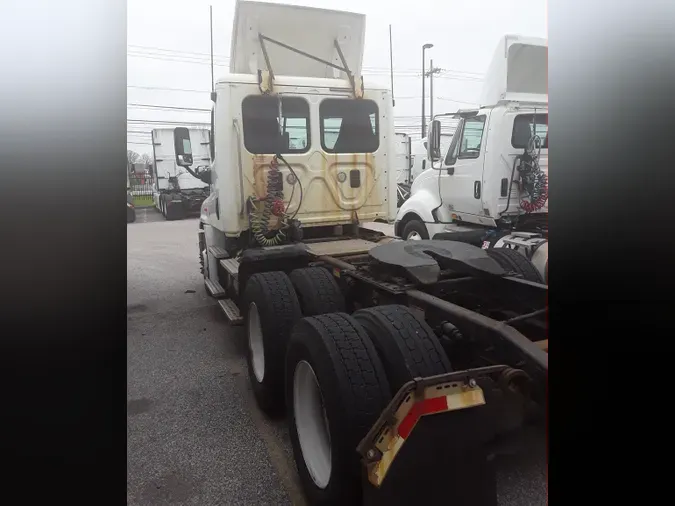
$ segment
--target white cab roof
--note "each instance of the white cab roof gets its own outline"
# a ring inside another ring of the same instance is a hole
[[[361,71],[365,38],[365,15],[346,12],[282,4],[238,0],[236,4],[231,46],[230,65],[230,73],[257,74],[258,69],[267,70],[259,39],[261,34],[342,67],[340,58],[334,46],[334,40],[338,40],[349,69],[355,75],[360,75]],[[340,71],[270,42],[266,40],[265,44],[274,75],[326,78],[346,77]]]
[[[525,37],[514,35],[505,35],[501,39],[496,49],[491,63],[486,74],[480,104],[484,106],[494,105],[503,100],[535,102],[548,102],[548,40],[543,38]]]

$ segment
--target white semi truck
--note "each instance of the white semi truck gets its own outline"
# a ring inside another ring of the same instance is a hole
[[[535,265],[537,272],[527,275],[533,281],[548,281],[548,99],[547,84],[548,62],[548,43],[546,39],[506,35],[499,42],[486,76],[480,107],[436,116],[432,122],[428,142],[428,158],[433,161],[431,170],[426,170],[413,180],[410,197],[399,209],[395,224],[395,235],[409,240],[436,238],[462,241],[488,248],[508,248],[521,253]],[[442,131],[441,116],[460,120],[450,146],[442,151],[440,138]]]
[[[184,127],[156,129],[152,130],[153,158],[153,200],[156,207],[167,220],[181,219],[191,214],[199,214],[202,203],[209,193],[209,185],[190,173],[192,169],[177,165],[175,139],[188,137],[192,151],[185,154],[192,157],[193,166],[197,170],[210,164],[210,131],[205,129],[189,129]],[[181,133],[176,136],[176,129]]]
[[[213,162],[207,169],[192,170],[190,138],[183,130],[175,130],[176,162],[210,185],[211,193],[202,206],[198,234],[200,261],[207,293],[216,299],[232,325],[245,324],[249,378],[258,407],[270,416],[286,415],[299,478],[309,505],[408,504],[419,500],[422,487],[426,503],[496,504],[493,441],[523,425],[544,404],[547,363],[545,315],[547,286],[523,280],[522,272],[505,269],[480,248],[453,241],[400,241],[360,227],[361,222],[393,218],[396,213],[395,139],[391,91],[370,85],[361,78],[365,15],[285,5],[237,1],[228,74],[216,82],[213,96]]]
[[[412,142],[408,134],[401,132],[396,132],[395,137],[396,163],[397,185],[397,206],[400,206],[409,196],[410,187],[412,180],[412,172],[413,162],[411,150]]]
[[[413,141],[409,138],[410,165],[407,172],[407,177],[404,183],[399,182],[399,198],[398,207],[401,207],[403,203],[410,197],[411,193],[412,182],[423,172],[427,169],[431,167],[431,162],[428,158],[427,141],[427,137]],[[441,133],[441,151],[448,146],[453,134],[448,132]],[[451,127],[447,129],[453,132],[455,128]]]

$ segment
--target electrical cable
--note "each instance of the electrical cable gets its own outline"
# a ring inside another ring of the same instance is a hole
[[[264,246],[275,246],[281,244],[286,237],[285,233],[283,229],[277,229],[271,237],[268,237],[270,223],[272,215],[276,215],[275,211],[278,206],[277,202],[283,202],[283,175],[278,169],[278,161],[276,155],[270,163],[269,169],[267,173],[267,182],[266,195],[262,200],[262,209],[256,209],[256,212],[249,213],[249,222],[254,238],[259,245]]]
[[[521,158],[521,162],[517,167],[520,174],[522,189],[526,191],[530,200],[522,199],[520,203],[522,209],[527,213],[531,213],[540,210],[545,204],[548,199],[548,182],[547,175],[540,169],[539,162],[542,140],[535,132],[527,144],[524,155]]]
[[[207,59],[211,56],[210,53],[191,51],[185,51],[168,48],[164,48],[153,46],[148,46],[132,44],[127,44],[128,50],[138,53],[144,53],[152,55],[165,56],[183,56],[187,58],[194,58]],[[484,76],[484,74],[475,72],[451,69],[440,69],[444,73],[463,74],[472,77]],[[390,72],[390,67],[364,66],[362,70],[371,71]],[[416,68],[399,68],[398,72],[416,73],[421,75],[421,71]],[[213,53],[215,58],[222,61],[229,61],[230,57],[223,53]]]
[[[518,170],[520,178],[520,191],[524,190],[529,195],[529,200],[521,199],[520,206],[527,214],[540,210],[545,204],[548,199],[548,180],[547,176],[541,169],[539,165],[539,160],[542,147],[542,141],[540,136],[536,134],[536,121],[533,125],[532,133],[524,149],[524,153],[514,158],[508,192],[506,208],[499,215],[500,218],[508,211],[510,204],[513,183],[516,169]]]

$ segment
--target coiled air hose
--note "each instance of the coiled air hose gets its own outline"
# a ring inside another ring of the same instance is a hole
[[[269,225],[273,215],[283,218],[285,214],[285,210],[283,188],[283,175],[278,167],[278,159],[276,155],[270,163],[269,169],[267,173],[266,188],[266,196],[258,201],[263,203],[262,209],[252,209],[249,215],[250,227],[256,242],[262,246],[275,246],[283,243],[286,238],[283,228],[279,228],[270,234]]]
[[[548,199],[548,180],[547,176],[541,169],[539,165],[539,160],[542,142],[539,136],[533,135],[529,140],[524,153],[520,158],[520,162],[517,167],[521,181],[521,189],[525,190],[529,196],[529,200],[522,199],[520,203],[522,209],[527,213],[535,212],[543,207]]]

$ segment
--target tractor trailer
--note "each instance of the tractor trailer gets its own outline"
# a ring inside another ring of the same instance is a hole
[[[285,416],[302,489],[310,505],[409,504],[423,497],[426,504],[496,504],[494,458],[496,442],[541,419],[545,403],[547,364],[546,311],[547,285],[524,279],[532,264],[525,258],[508,269],[485,249],[461,242],[442,240],[403,241],[359,227],[363,222],[394,219],[397,205],[396,151],[391,91],[368,83],[361,75],[365,30],[365,15],[279,4],[238,1],[233,25],[229,73],[214,83],[212,123],[213,163],[199,170],[192,159],[193,139],[182,130],[174,130],[175,162],[211,188],[202,205],[196,237],[206,292],[216,300],[231,324],[245,326],[249,379],[258,407],[271,417]]]
[[[189,170],[177,164],[175,138],[187,138],[190,146],[190,153],[185,153],[186,157],[191,157],[193,166],[197,170],[210,164],[210,131],[205,129],[189,129],[184,127],[156,129],[152,130],[153,158],[153,199],[155,206],[167,220],[175,220],[200,213],[201,205],[209,193],[209,185],[191,174]],[[174,135],[177,129],[180,135]],[[184,151],[184,145],[179,148]]]

